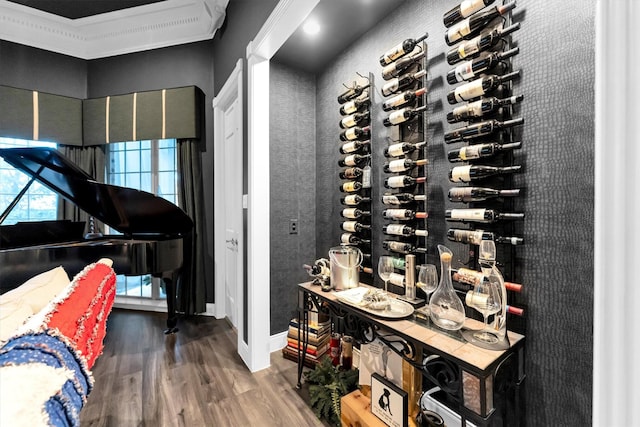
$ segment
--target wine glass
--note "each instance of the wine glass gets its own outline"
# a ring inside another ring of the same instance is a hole
[[[389,256],[380,256],[378,264],[378,274],[380,278],[384,281],[384,289],[387,293],[387,284],[389,279],[391,275],[394,271],[393,259]]]
[[[483,329],[474,333],[473,337],[481,342],[492,344],[498,342],[498,337],[489,330],[488,325],[488,316],[498,313],[502,307],[502,302],[497,282],[490,281],[488,277],[484,276],[480,282],[475,286],[474,290],[468,293],[466,301],[468,305],[476,309],[483,315],[484,321],[484,325]]]
[[[422,264],[418,266],[418,274],[416,286],[424,291],[426,295],[426,302],[424,310],[425,314],[429,315],[429,297],[431,293],[435,291],[438,285],[438,277],[436,267],[434,264]]]

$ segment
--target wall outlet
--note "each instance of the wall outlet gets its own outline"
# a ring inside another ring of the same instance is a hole
[[[298,234],[298,219],[290,219],[289,224],[289,234]]]

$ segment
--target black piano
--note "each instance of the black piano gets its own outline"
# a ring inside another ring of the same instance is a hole
[[[29,183],[14,200],[0,216],[0,294],[15,288],[34,275],[62,265],[71,278],[87,265],[103,257],[112,258],[115,273],[132,276],[148,274],[163,278],[166,288],[168,313],[166,334],[176,332],[177,319],[175,307],[177,285],[181,277],[183,263],[189,262],[193,223],[185,212],[171,202],[146,192],[97,182],[89,175],[53,148],[0,148],[0,155],[7,163],[29,175],[31,179]],[[35,179],[80,208],[89,215],[123,234],[107,236],[96,233],[85,233],[85,223],[65,220],[17,223],[13,225],[1,224]]]

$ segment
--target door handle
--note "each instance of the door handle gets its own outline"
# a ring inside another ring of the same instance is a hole
[[[227,242],[225,243],[231,243],[236,246],[238,245],[238,240],[233,238],[225,241]]]

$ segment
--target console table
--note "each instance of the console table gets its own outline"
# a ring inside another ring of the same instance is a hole
[[[446,331],[435,326],[430,320],[415,313],[402,319],[392,320],[378,317],[337,299],[334,291],[324,292],[316,285],[306,282],[298,285],[299,335],[303,344],[298,353],[298,385],[300,387],[304,364],[304,356],[308,340],[305,332],[309,322],[309,312],[318,310],[331,316],[333,331],[350,335],[359,343],[368,343],[378,338],[420,372],[424,382],[436,385],[441,389],[439,400],[460,415],[462,427],[467,420],[478,426],[517,426],[522,424],[522,391],[524,379],[524,350],[525,336],[508,331],[509,349],[496,351],[480,348],[466,341],[459,331]],[[480,329],[483,323],[468,318],[463,328]]]

